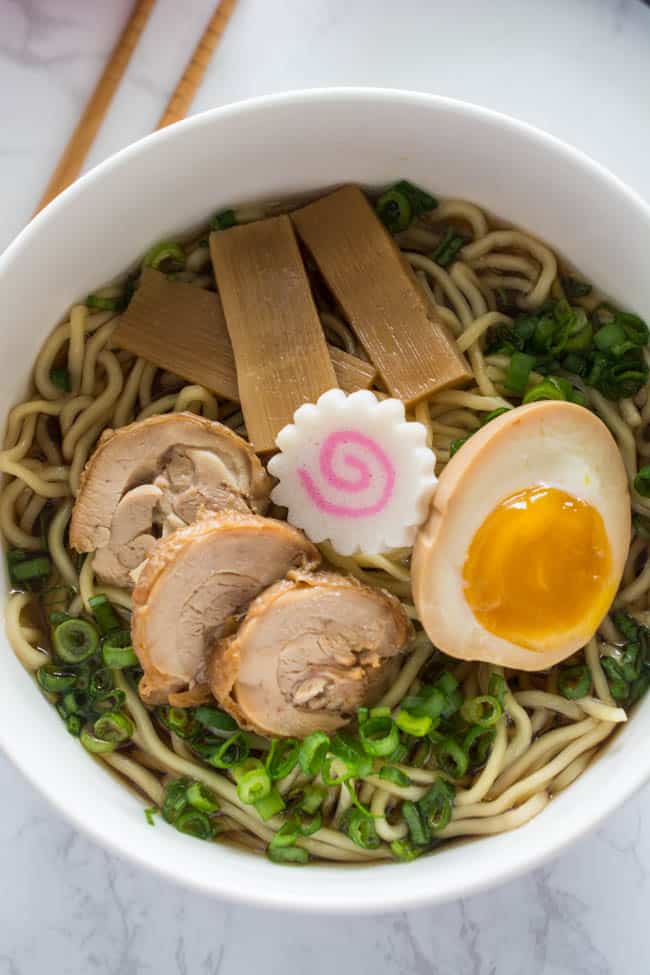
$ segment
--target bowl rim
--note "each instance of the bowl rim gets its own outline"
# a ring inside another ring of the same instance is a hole
[[[22,762],[17,746],[0,724],[0,746],[8,759],[69,823],[120,858],[144,868],[189,889],[243,905],[318,914],[381,914],[437,904],[479,893],[523,875],[554,858],[581,837],[593,830],[650,778],[650,762],[626,769],[625,782],[616,790],[605,790],[597,807],[583,808],[579,816],[573,816],[562,835],[550,835],[531,852],[514,842],[512,855],[497,873],[483,874],[470,884],[464,879],[448,883],[443,890],[422,889],[422,885],[369,885],[363,904],[345,893],[344,870],[340,887],[333,893],[315,883],[307,898],[282,882],[283,873],[278,876],[279,883],[251,890],[229,888],[216,870],[213,882],[181,872],[172,860],[152,862],[137,845],[119,839],[108,818],[87,822],[66,799],[64,790],[41,782],[29,761]],[[643,214],[650,227],[650,207],[643,197],[605,167],[580,150],[537,127],[506,114],[470,102],[412,90],[380,87],[342,86],[291,90],[242,100],[198,113],[165,129],[149,134],[108,157],[72,184],[28,223],[0,255],[0,280],[11,263],[17,261],[55,214],[109,171],[156,145],[181,138],[190,130],[217,124],[224,118],[288,106],[343,102],[370,103],[384,100],[406,105],[429,105],[503,127],[557,155],[561,155],[610,185],[615,194],[622,195]]]

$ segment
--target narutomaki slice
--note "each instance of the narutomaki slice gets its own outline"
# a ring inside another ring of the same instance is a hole
[[[250,445],[226,426],[191,413],[182,413],[151,417],[116,430],[105,431],[84,470],[70,525],[70,545],[79,552],[94,552],[94,571],[103,581],[123,587],[133,586],[133,575],[159,537],[193,522],[202,510],[214,511],[227,508],[263,513],[268,506],[271,481]]]
[[[360,706],[375,704],[397,674],[399,655],[406,651],[413,629],[399,601],[387,592],[363,585],[354,578],[327,572],[308,574],[296,572],[260,594],[250,607],[236,634],[218,642],[209,663],[208,680],[215,697],[241,726],[265,735],[302,737],[316,730],[332,731],[345,725]]]
[[[145,673],[140,683],[140,696],[149,704],[171,703],[183,706],[211,696],[206,686],[207,657],[216,641],[234,629],[253,598],[292,569],[308,569],[320,564],[319,551],[300,531],[283,521],[230,511],[206,517],[158,542],[147,558],[133,593],[132,643]]]

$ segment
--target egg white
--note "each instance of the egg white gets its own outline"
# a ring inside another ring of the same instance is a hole
[[[478,622],[464,596],[462,571],[472,539],[485,520],[501,501],[520,490],[542,486],[557,488],[592,505],[602,517],[610,548],[612,594],[618,588],[630,545],[630,500],[626,473],[617,444],[601,420],[585,408],[563,401],[547,401],[519,407],[497,418],[473,435],[446,467],[438,483],[428,522],[420,529],[415,545],[412,568],[414,601],[422,623],[432,642],[447,654],[462,659],[483,661],[524,670],[541,670],[561,661],[586,644],[593,634],[593,620],[579,623],[571,630],[551,634],[540,649],[531,650],[490,633]]]

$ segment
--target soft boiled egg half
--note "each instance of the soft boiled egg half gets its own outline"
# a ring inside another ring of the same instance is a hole
[[[604,423],[588,410],[569,402],[549,401],[518,407],[495,419],[473,435],[451,460],[440,477],[429,518],[417,535],[412,568],[414,600],[424,629],[437,648],[456,658],[483,661],[524,670],[542,670],[570,656],[589,641],[609,609],[621,580],[630,542],[630,502],[626,473],[618,447]]]

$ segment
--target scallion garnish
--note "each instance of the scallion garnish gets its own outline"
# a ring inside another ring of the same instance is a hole
[[[400,769],[391,765],[383,765],[379,772],[379,778],[401,788],[409,788],[412,784],[412,780]]]
[[[300,746],[298,758],[301,769],[304,774],[310,777],[316,777],[321,770],[326,755],[330,746],[330,738],[323,732],[318,731],[310,734],[303,740]]]
[[[437,778],[422,798],[418,801],[417,805],[422,819],[432,832],[436,832],[445,828],[451,819],[454,796],[454,788],[442,778]]]
[[[372,817],[363,813],[359,808],[353,807],[346,811],[341,823],[341,827],[356,845],[364,849],[375,849],[382,843],[376,831],[374,821]]]
[[[254,803],[257,812],[262,820],[266,821],[281,812],[285,809],[285,803],[282,796],[275,787],[272,787],[270,792],[265,796]]]
[[[215,794],[206,786],[200,782],[196,781],[191,783],[187,789],[186,795],[188,803],[195,809],[205,813],[213,813],[219,810],[219,804]]]
[[[220,746],[206,757],[206,761],[210,764],[218,768],[232,768],[246,759],[250,751],[250,746],[248,737],[243,731],[238,731],[232,735]]]
[[[53,642],[56,655],[67,663],[76,664],[83,662],[95,654],[99,647],[100,639],[98,630],[92,623],[83,619],[69,618],[58,624],[53,631]]]
[[[237,224],[236,215],[234,209],[227,209],[216,214],[212,219],[210,223],[211,230],[216,231],[222,231],[234,226]]]
[[[273,739],[271,743],[271,747],[266,760],[266,769],[272,782],[283,778],[290,773],[298,762],[298,758],[300,747],[300,742],[295,739],[290,738],[286,739]]]
[[[637,493],[643,497],[650,497],[650,465],[644,465],[638,472],[634,480],[634,488]]]
[[[488,728],[496,724],[502,713],[502,708],[498,700],[494,697],[490,695],[482,695],[466,700],[461,707],[461,716],[471,725],[477,725],[482,728]]]
[[[426,736],[431,729],[433,723],[431,717],[425,714],[420,716],[416,716],[408,711],[401,709],[396,717],[395,722],[398,728],[411,736],[420,738]]]
[[[457,779],[461,778],[466,774],[469,764],[469,757],[462,747],[453,738],[446,738],[436,746],[436,759],[438,767],[452,779]]]
[[[528,382],[529,375],[535,363],[535,357],[522,352],[514,352],[511,357],[506,373],[504,384],[507,390],[513,394],[519,396],[523,396]]]
[[[430,256],[434,262],[443,267],[449,266],[456,258],[459,252],[466,243],[466,239],[451,228],[447,228],[442,238],[435,249]]]
[[[89,599],[89,604],[100,631],[103,636],[121,627],[120,619],[105,594],[101,593],[94,596]]]
[[[124,306],[124,297],[106,297],[93,294],[89,294],[86,298],[85,303],[87,308],[95,310],[112,311],[117,312],[123,310]]]
[[[398,745],[400,740],[398,728],[389,714],[370,717],[359,727],[359,735],[363,748],[368,755],[384,757],[392,753]]]
[[[558,688],[561,694],[566,698],[572,700],[581,698],[586,696],[589,692],[591,684],[591,675],[589,669],[586,665],[574,665],[561,668],[558,674]]]
[[[376,212],[381,221],[391,233],[397,233],[407,229],[411,222],[413,215],[411,204],[407,196],[399,190],[393,188],[382,194],[376,203]]]
[[[8,555],[9,571],[11,581],[17,584],[45,579],[49,576],[52,566],[50,557],[44,554],[29,556],[21,550],[11,550]]]
[[[409,831],[409,835],[411,840],[414,845],[419,847],[426,846],[431,842],[431,833],[427,823],[423,818],[419,808],[413,801],[406,801],[402,803],[401,812]]]
[[[163,241],[150,248],[143,260],[143,266],[150,267],[168,273],[184,269],[186,260],[184,251],[179,243],[172,241]]]
[[[174,825],[178,831],[186,834],[198,839],[207,840],[213,839],[215,832],[215,827],[207,815],[197,809],[192,808],[183,810],[177,818]]]
[[[102,656],[105,664],[112,669],[123,669],[127,667],[134,666],[139,663],[138,659],[133,649],[131,634],[129,630],[117,630],[106,636],[102,642]]]

